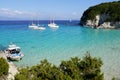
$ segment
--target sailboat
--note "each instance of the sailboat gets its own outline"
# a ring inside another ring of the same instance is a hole
[[[42,26],[39,25],[39,22],[38,25],[37,25],[32,22],[32,24],[27,27],[37,30],[45,30],[46,28]]]
[[[51,22],[47,25],[50,27],[53,28],[59,28],[59,27],[55,22],[54,24],[54,19],[53,21],[49,21]]]
[[[32,20],[32,24],[28,26],[28,27],[33,29],[38,27],[35,23],[34,24]]]
[[[42,25],[39,24],[39,20],[38,22],[38,26],[37,24],[38,27],[34,29],[42,30],[45,30],[46,28]]]

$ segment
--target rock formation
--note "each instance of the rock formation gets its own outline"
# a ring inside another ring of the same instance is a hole
[[[104,3],[91,7],[84,12],[82,17],[81,18],[80,25],[82,25],[94,28],[120,28],[120,1],[116,2]]]

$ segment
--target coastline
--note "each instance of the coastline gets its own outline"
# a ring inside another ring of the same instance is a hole
[[[18,73],[18,69],[16,65],[12,62],[11,61],[9,62],[6,57],[4,52],[2,51],[0,51],[0,59],[2,57],[7,60],[7,61],[9,65],[9,69],[7,77],[7,80],[14,80],[14,76]]]

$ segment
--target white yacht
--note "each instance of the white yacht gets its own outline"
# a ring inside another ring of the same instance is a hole
[[[47,28],[43,27],[36,27],[32,29],[39,30],[45,30]]]
[[[59,26],[57,24],[53,23],[49,23],[48,26],[52,28],[59,28]]]
[[[59,28],[59,26],[55,23],[53,22],[55,21],[51,21],[48,25],[49,27],[54,28]]]
[[[36,24],[32,23],[33,24],[28,26],[29,28],[33,28],[33,29],[38,27]]]
[[[45,30],[46,28],[42,26],[37,25],[32,23],[33,24],[28,26],[28,27],[36,30]]]
[[[17,61],[21,60],[24,56],[25,55],[21,52],[21,48],[20,47],[15,45],[16,44],[10,44],[6,50],[5,49],[6,56],[8,59]]]
[[[45,30],[46,29],[45,26],[41,25],[38,24],[38,27],[34,29],[42,30]]]

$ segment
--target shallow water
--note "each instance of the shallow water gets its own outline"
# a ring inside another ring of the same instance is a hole
[[[22,60],[18,62],[13,62],[19,67],[31,66],[39,63],[41,61],[39,60],[47,59],[52,63],[56,64],[56,65],[60,64],[61,60],[67,60],[71,57],[77,56],[81,58],[85,55],[88,50],[91,54],[91,55],[102,59],[104,64],[102,67],[102,69],[105,74],[106,79],[108,80],[112,77],[114,76],[119,78],[120,80],[119,74],[120,76],[120,34],[120,30],[115,30],[117,29],[112,30],[108,29],[98,29],[84,28],[76,25],[72,25],[72,26],[65,23],[69,23],[64,21],[63,22],[59,21],[55,22],[58,23],[60,27],[57,29],[52,29],[47,26],[47,23],[48,21],[41,23],[44,24],[46,26],[46,30],[42,31],[38,30],[33,30],[28,28],[28,22],[21,23],[17,21],[15,25],[14,22],[15,24],[15,20],[13,23],[4,22],[4,24],[2,24],[3,22],[0,23],[0,48],[1,50],[6,48],[9,43],[12,42],[21,47],[25,55],[23,59]],[[77,23],[75,22],[74,22],[75,24]]]

